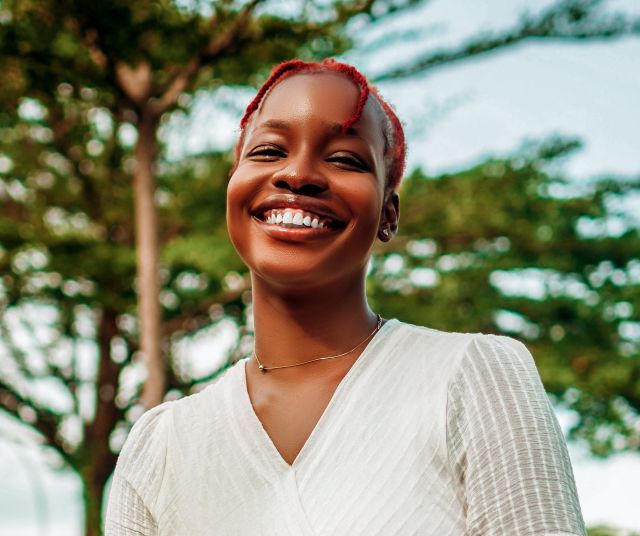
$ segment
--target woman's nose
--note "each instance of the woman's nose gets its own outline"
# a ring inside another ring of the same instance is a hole
[[[326,177],[318,168],[310,158],[291,158],[288,165],[274,173],[272,177],[272,182],[276,187],[286,189],[293,192],[308,195],[316,195],[321,193],[328,189],[328,181]]]

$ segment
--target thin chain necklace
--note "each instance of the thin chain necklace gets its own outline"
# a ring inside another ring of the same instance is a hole
[[[372,332],[355,346],[349,350],[340,354],[331,356],[321,357],[299,363],[287,365],[275,366],[267,367],[260,362],[254,347],[253,355],[255,358],[259,369],[263,374],[270,370],[294,367],[299,366],[318,361],[340,358],[349,354],[368,341],[378,332],[382,324],[382,318],[378,313],[376,316],[377,322],[376,326]]]

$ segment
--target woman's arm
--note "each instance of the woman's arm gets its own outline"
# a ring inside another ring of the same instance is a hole
[[[106,511],[105,528],[105,536],[156,536],[158,532],[157,524],[148,506],[156,499],[160,491],[160,485],[165,470],[166,454],[166,440],[162,417],[170,402],[155,407],[147,412],[134,424],[120,453],[112,479]]]
[[[466,536],[512,535],[525,536],[586,535],[566,444],[530,353],[522,343],[509,337],[479,334],[473,338],[449,387],[447,417],[447,438],[450,462],[460,481],[460,492],[466,511]]]
[[[129,482],[115,473],[111,483],[105,523],[105,536],[130,536],[134,535],[155,536],[157,532],[157,525],[144,502],[137,492]]]

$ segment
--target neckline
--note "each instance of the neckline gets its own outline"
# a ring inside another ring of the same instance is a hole
[[[271,462],[273,468],[278,472],[285,472],[298,471],[311,456],[315,445],[319,440],[331,417],[343,397],[345,389],[360,376],[374,351],[385,342],[384,337],[392,332],[392,328],[399,324],[399,320],[393,318],[386,321],[372,338],[341,380],[336,388],[323,412],[291,465],[283,458],[255,412],[247,389],[246,368],[249,359],[243,359],[236,368],[238,377],[236,383],[241,401],[241,409],[248,422],[249,431],[243,428],[244,436],[248,431],[252,436],[251,441],[255,442],[252,446],[251,451],[262,450]],[[255,462],[255,457],[251,455],[251,460]]]

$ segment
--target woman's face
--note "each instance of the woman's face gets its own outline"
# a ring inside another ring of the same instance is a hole
[[[231,239],[240,256],[255,275],[276,286],[307,289],[355,276],[364,276],[371,248],[378,232],[385,199],[384,140],[378,112],[370,99],[359,122],[347,133],[340,132],[340,126],[354,114],[359,91],[351,81],[338,74],[295,74],[279,83],[270,91],[248,126],[235,171],[230,180],[227,192],[227,224]]]

